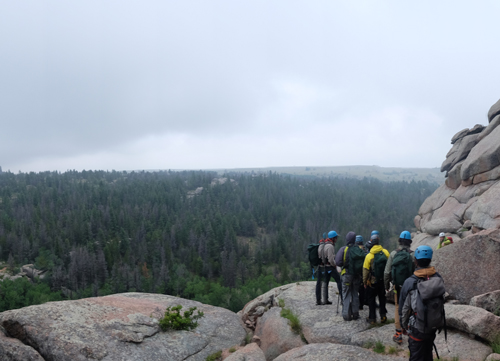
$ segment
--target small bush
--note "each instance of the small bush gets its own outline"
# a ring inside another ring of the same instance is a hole
[[[293,331],[298,334],[302,331],[302,327],[300,321],[296,315],[292,313],[292,311],[286,308],[283,308],[280,313],[281,317],[288,319],[289,321],[290,326]]]
[[[493,312],[495,315],[500,317],[500,305],[499,308],[498,306],[494,312]]]
[[[286,307],[285,306],[285,303],[283,299],[278,299],[278,306],[282,308]]]
[[[387,353],[392,355],[397,353],[397,351],[396,347],[392,346],[390,347],[389,348]]]
[[[252,339],[252,335],[251,333],[247,333],[245,337],[245,345],[246,345],[250,344]]]
[[[235,347],[231,347],[228,351],[231,353],[233,353],[237,350],[236,349]]]
[[[377,341],[373,350],[377,353],[382,354],[380,353],[385,353],[385,347],[381,341]]]
[[[190,330],[196,328],[198,324],[197,320],[204,316],[204,313],[200,311],[195,307],[190,308],[181,315],[180,311],[182,308],[181,304],[173,307],[171,306],[167,308],[163,317],[159,321],[159,325],[162,330],[165,331],[172,329],[175,330]],[[198,311],[196,315],[194,315],[194,311]]]
[[[221,359],[222,355],[222,351],[218,351],[208,356],[207,357],[205,360],[208,361],[217,361]]]

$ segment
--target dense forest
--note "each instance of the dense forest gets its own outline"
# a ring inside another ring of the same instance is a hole
[[[338,245],[342,245],[345,234],[351,230],[367,238],[373,228],[380,231],[383,245],[392,249],[400,231],[413,228],[413,218],[422,202],[436,189],[437,185],[424,182],[384,182],[373,179],[313,178],[290,177],[274,173],[260,174],[227,174],[218,179],[216,173],[199,171],[173,172],[68,171],[33,173],[0,172],[0,258],[11,272],[18,272],[19,266],[33,262],[38,269],[46,271],[44,280],[30,283],[25,280],[0,282],[0,310],[53,300],[94,296],[133,291],[164,293],[193,299],[238,311],[251,299],[277,285],[311,278],[306,253],[307,245],[318,241],[323,233],[333,229],[340,234]]]

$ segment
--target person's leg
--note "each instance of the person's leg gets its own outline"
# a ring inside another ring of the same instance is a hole
[[[376,314],[375,295],[375,289],[372,287],[368,286],[365,290],[368,302],[369,310],[369,314],[368,321],[371,322],[375,323],[376,319]]]
[[[324,267],[319,266],[317,269],[317,274],[316,293],[316,303],[317,305],[321,305],[322,304],[321,300],[321,296],[322,290],[321,291],[322,285],[322,277],[323,279],[322,271],[324,274]]]
[[[386,304],[385,288],[383,282],[379,281],[378,283],[377,281],[376,287],[379,299],[379,311],[381,319],[381,322],[385,322],[387,313]]]
[[[331,273],[332,267],[325,267],[324,281],[323,298],[324,298],[323,303],[326,304],[332,304],[332,303],[329,299],[329,291],[328,289],[331,276]]]
[[[352,288],[352,276],[345,273],[342,277],[342,296],[343,298],[342,315],[345,321],[352,321]]]
[[[353,319],[355,319],[359,318],[359,311],[360,307],[358,289],[359,291],[361,280],[360,276],[354,276],[352,280],[351,293],[352,291],[352,313]]]
[[[362,310],[363,310],[363,307],[366,303],[365,295],[365,291],[363,283],[360,280],[359,293],[359,309]]]
[[[342,291],[342,283],[340,275],[337,270],[336,267],[332,267],[332,271],[331,276],[334,278],[337,285],[338,290],[340,299],[343,300]]]
[[[397,287],[394,291],[395,311],[395,333],[393,337],[393,341],[401,345],[403,340],[402,335],[402,329],[400,323],[398,307],[400,288],[401,287]]]

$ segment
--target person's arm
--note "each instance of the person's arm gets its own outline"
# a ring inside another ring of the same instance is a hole
[[[363,266],[363,283],[365,286],[365,288],[368,284],[370,280],[370,275],[371,259],[373,258],[373,254],[372,256],[370,252],[365,258]]]
[[[395,251],[392,251],[387,261],[386,266],[384,272],[384,281],[385,289],[388,290],[390,289],[390,283],[392,280],[392,264]]]

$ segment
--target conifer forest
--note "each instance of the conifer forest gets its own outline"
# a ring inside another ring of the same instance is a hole
[[[69,171],[65,172],[18,173],[0,172],[0,262],[14,275],[22,265],[33,263],[37,269],[45,271],[43,280],[37,279],[31,282],[25,278],[0,282],[0,311],[53,300],[73,299],[127,292],[166,293],[238,311],[250,300],[280,284],[312,279],[306,252],[307,245],[318,242],[324,232],[335,229],[339,235],[337,249],[342,246],[346,232],[353,231],[368,240],[371,230],[379,229],[384,247],[393,250],[400,231],[413,229],[413,219],[423,201],[437,188],[437,184],[425,182],[385,182],[369,179],[295,177],[277,174],[229,173],[221,177],[214,172],[198,171],[119,172],[115,171]]]

